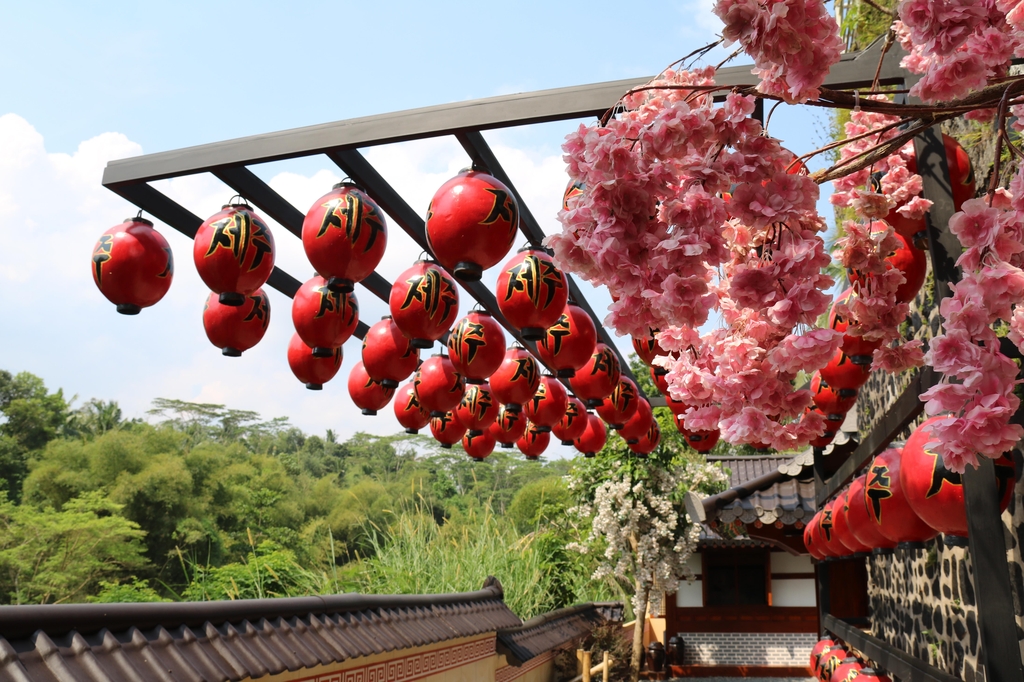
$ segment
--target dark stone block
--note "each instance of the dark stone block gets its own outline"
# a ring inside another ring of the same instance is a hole
[[[966,628],[962,620],[958,618],[954,619],[951,618],[952,631],[958,641],[954,642],[955,646],[960,646],[959,642],[963,640],[966,634]]]
[[[970,651],[974,652],[978,651],[978,638],[979,632],[975,612],[972,611],[967,613],[966,623],[970,638]]]
[[[1011,584],[1014,606],[1014,611],[1017,616],[1024,615],[1024,602],[1021,601],[1024,596],[1024,571],[1019,563],[1013,562],[1009,564]]]
[[[923,609],[923,604],[919,601],[915,601],[912,606],[912,613],[916,616],[921,616]]]
[[[930,606],[926,608],[924,608],[921,614],[921,623],[922,627],[926,630],[931,630],[933,627],[933,610]]]
[[[943,573],[946,577],[950,576],[950,562],[949,558],[945,558],[942,562],[943,569]]]
[[[941,636],[943,634],[944,624],[944,617],[941,608],[936,608],[933,615],[933,628],[937,635]]]
[[[953,596],[953,590],[951,590],[951,586],[948,584],[942,585],[943,596],[947,599],[951,599]],[[955,589],[956,585],[954,580],[953,588]]]
[[[976,604],[972,578],[968,570],[967,561],[960,561],[960,579],[962,594],[962,600],[964,604],[972,606]]]

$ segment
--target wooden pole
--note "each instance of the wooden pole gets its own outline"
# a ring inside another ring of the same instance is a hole
[[[602,682],[609,682],[609,677],[610,659],[609,654],[606,650],[603,654],[603,661]]]
[[[583,678],[582,682],[591,682],[591,651],[583,651]]]

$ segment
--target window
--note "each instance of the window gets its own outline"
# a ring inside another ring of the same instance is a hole
[[[769,556],[767,551],[759,550],[706,550],[703,554],[703,580],[705,588],[705,606],[756,605],[768,605]]]

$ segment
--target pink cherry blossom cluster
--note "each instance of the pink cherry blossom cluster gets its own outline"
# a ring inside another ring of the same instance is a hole
[[[1000,320],[1010,323],[1010,339],[1024,351],[1024,238],[1024,172],[1022,168],[1011,184],[1011,191],[999,190],[991,198],[968,200],[950,220],[949,228],[965,249],[956,263],[964,270],[961,280],[951,287],[953,295],[940,303],[940,312],[944,320],[943,333],[932,340],[925,360],[945,379],[921,395],[928,415],[950,415],[934,427],[933,434],[938,440],[930,445],[939,453],[950,470],[962,472],[967,464],[977,466],[977,454],[997,458],[1015,445],[1024,434],[1024,429],[1009,422],[1021,402],[1013,390],[1019,382],[1017,364],[1000,352],[1000,340],[991,325]]]
[[[830,200],[834,205],[852,208],[863,223],[848,221],[844,224],[845,237],[839,241],[838,262],[856,277],[854,284],[856,295],[838,306],[838,311],[849,323],[847,334],[883,343],[874,353],[872,369],[897,372],[924,364],[920,341],[891,344],[902,339],[898,329],[909,313],[909,304],[896,301],[896,293],[905,280],[902,274],[884,261],[899,245],[893,229],[885,220],[919,221],[933,203],[921,197],[922,177],[909,169],[915,162],[914,146],[910,142],[872,166],[857,171],[834,181],[835,191]],[[894,125],[898,118],[857,109],[845,126],[847,138],[853,140],[840,150],[840,161],[852,159],[898,134]],[[885,95],[874,95],[870,99],[885,100]]]
[[[902,67],[923,76],[910,92],[927,102],[948,102],[985,87],[992,79],[1006,76],[1011,58],[1024,56],[1024,4],[1019,0],[901,0],[897,8],[900,19],[894,25],[898,39],[908,54],[902,61]],[[992,110],[975,112],[975,118],[991,118]]]
[[[606,284],[615,302],[606,321],[619,332],[645,337],[650,329],[663,329],[667,351],[680,351],[678,360],[665,359],[671,396],[692,407],[684,422],[692,430],[722,429],[723,437],[735,443],[769,442],[780,449],[799,447],[821,434],[823,424],[800,419],[811,398],[807,391],[795,391],[792,384],[798,370],[823,366],[836,351],[841,334],[812,327],[829,303],[832,279],[820,271],[830,262],[821,237],[826,225],[815,210],[819,188],[776,139],[766,136],[759,121],[753,118],[754,98],[731,93],[722,106],[714,106],[705,86],[713,84],[713,68],[692,72],[670,72],[623,100],[624,110],[604,125],[581,126],[564,144],[570,178],[583,189],[559,215],[564,231],[547,239],[560,265],[597,284]],[[718,310],[727,326],[702,337],[695,330],[707,321],[712,310]]]
[[[717,0],[713,12],[726,24],[722,34],[726,45],[737,41],[755,61],[754,74],[760,77],[759,91],[777,96],[792,104],[819,98],[819,89],[832,65],[838,62],[843,48],[835,19],[829,14],[821,0]]]

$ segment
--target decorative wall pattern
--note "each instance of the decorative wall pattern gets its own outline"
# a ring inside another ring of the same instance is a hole
[[[683,633],[683,643],[684,665],[788,666],[806,666],[811,650],[818,639],[817,635],[808,633]]]
[[[324,673],[300,679],[294,682],[411,682],[451,670],[494,656],[496,652],[494,637],[488,637],[470,642],[362,665],[330,673]]]

